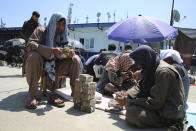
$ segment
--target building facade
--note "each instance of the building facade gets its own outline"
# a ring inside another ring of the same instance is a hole
[[[84,45],[85,49],[85,50],[89,50],[97,52],[99,52],[100,49],[107,49],[109,44],[115,44],[118,50],[119,50],[121,46],[124,50],[124,46],[127,44],[129,44],[132,46],[133,50],[139,46],[141,44],[135,44],[131,42],[130,43],[126,43],[110,40],[107,38],[106,34],[106,30],[116,23],[87,23],[85,24],[72,24],[68,25],[69,33],[69,38],[75,40],[79,41]],[[11,28],[0,28],[0,43],[10,39],[16,38],[20,38],[21,27],[13,27]],[[184,32],[187,36],[191,38],[196,39],[196,29],[181,28],[177,28],[181,31]],[[163,41],[165,42],[157,43],[150,43],[146,45],[149,45],[155,49],[164,49],[167,45],[168,47],[168,41]],[[171,43],[172,46],[175,41],[175,38],[174,38]]]
[[[106,30],[114,24],[115,23],[90,23],[88,24],[73,24],[69,25],[69,38],[72,39],[80,41],[84,46],[86,50],[94,50],[107,49],[109,44],[115,44],[118,50],[121,46],[124,47],[124,43],[116,41],[110,40],[107,38],[106,34]]]

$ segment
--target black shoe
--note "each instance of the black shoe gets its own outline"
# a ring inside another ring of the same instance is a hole
[[[169,126],[168,131],[183,131],[183,123],[176,123],[176,124]]]

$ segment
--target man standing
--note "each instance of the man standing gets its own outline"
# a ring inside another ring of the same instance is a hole
[[[40,25],[38,21],[38,20],[40,16],[39,12],[35,11],[32,13],[32,16],[30,20],[24,22],[22,29],[21,35],[22,37],[25,41],[27,43],[29,38],[36,28]],[[26,56],[24,56],[22,71],[22,76],[24,76],[25,72],[25,68],[24,70]]]
[[[38,20],[40,16],[39,12],[35,11],[32,13],[32,16],[30,20],[24,22],[22,29],[22,31],[21,35],[24,40],[25,38],[26,43],[27,42],[29,38],[35,29],[36,27],[40,25],[38,21]]]

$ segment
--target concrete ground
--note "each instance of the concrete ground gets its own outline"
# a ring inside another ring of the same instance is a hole
[[[40,105],[36,110],[29,110],[24,107],[24,101],[27,96],[28,86],[25,77],[21,77],[21,69],[4,67],[0,67],[0,131],[36,131],[55,131],[59,130],[80,131],[104,131],[106,130],[117,131],[124,130],[139,131],[142,129],[137,129],[128,125],[125,121],[125,116],[114,114],[108,113],[100,110],[96,110],[95,112],[90,114],[78,111],[73,108],[73,103],[69,101],[65,102],[65,107],[61,108],[57,108],[47,104],[47,97],[42,97],[42,101]],[[196,102],[196,87],[190,87],[190,91],[189,100],[191,102]],[[154,129],[154,131],[163,131],[167,129]],[[146,129],[143,131],[152,131],[152,129]]]

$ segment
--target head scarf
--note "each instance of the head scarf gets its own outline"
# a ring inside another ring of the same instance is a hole
[[[66,18],[64,14],[60,13],[56,13],[52,15],[50,19],[49,23],[46,30],[46,46],[50,47],[54,47],[54,38],[56,30],[56,23],[63,18],[66,20]],[[45,64],[45,71],[48,72],[49,78],[53,81],[55,81],[55,63],[54,56],[55,55],[51,54],[50,59],[50,61],[46,61]],[[59,42],[59,44],[67,42],[68,40],[68,35],[67,26],[65,26],[65,30],[61,32],[61,34],[57,36],[56,41],[56,43],[55,43],[56,45],[57,46],[58,46],[57,42],[58,44]],[[60,46],[63,47],[60,45],[58,45]]]
[[[114,69],[116,71],[120,70],[123,71],[127,71],[131,66],[132,65],[134,64],[134,60],[129,57],[129,53],[123,53],[125,54],[121,54],[113,58],[110,58],[106,65],[106,70],[108,71],[110,69]]]
[[[160,62],[159,58],[157,57],[155,52],[151,47],[144,45],[141,46],[136,49],[136,50],[131,53],[130,52],[130,57],[138,64],[141,66],[142,66],[141,83],[141,88],[140,86],[141,91],[138,97],[143,97],[145,98],[149,96],[150,95],[149,92],[151,88],[154,84],[155,78],[155,72]]]
[[[169,50],[161,50],[160,55],[160,59],[162,59],[162,60],[167,58],[170,57],[176,62],[179,64],[183,63],[183,61],[178,51],[171,49],[167,49]]]

